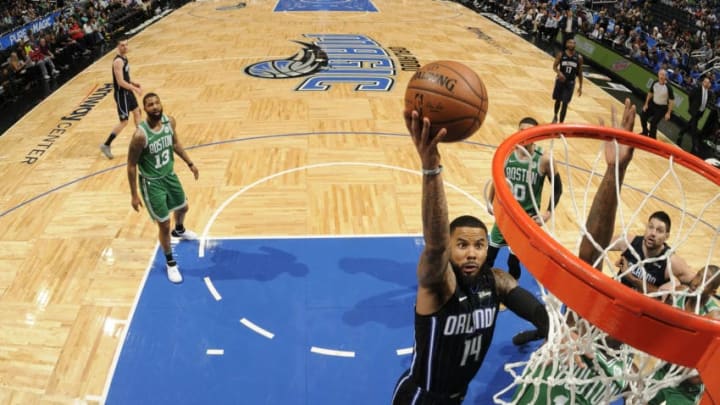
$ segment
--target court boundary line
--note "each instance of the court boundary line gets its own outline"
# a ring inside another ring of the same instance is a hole
[[[126,326],[123,330],[116,349],[110,369],[106,378],[105,385],[103,392],[100,396],[100,404],[106,404],[110,386],[115,374],[121,353],[124,348],[125,343],[127,339],[127,335],[139,303],[142,292],[146,284],[152,269],[156,254],[160,246],[159,242],[156,241],[153,253],[150,257],[143,279],[139,285],[137,293],[135,294],[134,301],[127,319],[126,322]]]

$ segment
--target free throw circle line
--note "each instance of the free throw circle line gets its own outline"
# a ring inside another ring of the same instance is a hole
[[[424,175],[421,171],[409,169],[402,167],[378,163],[356,162],[328,162],[302,166],[290,169],[284,170],[260,179],[242,188],[222,203],[210,218],[206,224],[200,237],[199,244],[198,257],[204,257],[207,240],[209,231],[219,215],[224,211],[226,207],[238,197],[256,186],[281,176],[303,170],[339,166],[359,166],[381,168],[395,170],[420,176]],[[484,207],[483,203],[469,193],[457,186],[449,182],[445,181],[445,185],[465,196],[480,207]]]

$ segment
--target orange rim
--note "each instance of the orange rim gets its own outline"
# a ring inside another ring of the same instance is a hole
[[[685,312],[622,286],[616,281],[593,268],[545,233],[524,211],[514,198],[504,181],[504,164],[517,144],[556,138],[560,132],[567,138],[617,139],[621,143],[667,158],[673,156],[674,162],[698,173],[720,187],[720,171],[694,156],[675,147],[644,136],[613,128],[585,125],[542,125],[510,135],[498,148],[492,161],[492,173],[496,196],[493,204],[496,223],[513,250],[539,282],[570,308],[608,334],[640,350],[673,363],[698,369],[705,386],[705,392],[702,404],[720,404],[720,322]]]

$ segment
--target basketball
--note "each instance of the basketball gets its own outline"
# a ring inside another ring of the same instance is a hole
[[[417,110],[421,117],[429,118],[431,125],[431,135],[435,136],[441,128],[446,128],[448,132],[442,142],[456,142],[466,139],[475,133],[481,126],[487,114],[489,102],[487,92],[484,84],[478,75],[468,67],[460,63],[452,61],[437,61],[425,65],[415,73],[408,83],[405,95],[405,103],[404,116],[409,129],[410,122],[409,118],[412,111]]]

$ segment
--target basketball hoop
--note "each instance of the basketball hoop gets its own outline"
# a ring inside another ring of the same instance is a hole
[[[720,187],[720,174],[716,168],[674,146],[619,129],[584,125],[545,125],[524,130],[509,137],[497,149],[492,164],[492,173],[496,196],[493,207],[497,224],[514,252],[543,287],[585,320],[610,336],[634,348],[671,363],[698,370],[705,387],[701,405],[720,404],[720,322],[685,312],[622,286],[617,281],[587,264],[539,227],[516,202],[509,188],[505,184],[504,164],[517,145],[557,138],[587,138],[617,142],[670,160],[670,164],[677,164],[695,172]],[[548,312],[554,311],[548,304]]]

